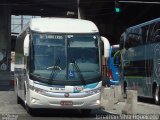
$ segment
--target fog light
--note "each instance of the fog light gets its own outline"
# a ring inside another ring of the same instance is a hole
[[[100,100],[96,100],[96,103],[99,104],[100,104]]]
[[[31,101],[33,103],[37,102],[35,101],[37,100],[33,98]]]

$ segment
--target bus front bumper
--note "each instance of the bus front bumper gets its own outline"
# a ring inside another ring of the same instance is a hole
[[[97,93],[86,97],[80,98],[65,98],[65,97],[63,98],[51,97],[43,95],[31,90],[29,90],[29,94],[27,100],[27,105],[32,108],[47,108],[68,109],[96,109],[100,108],[101,104],[100,97],[100,93]]]

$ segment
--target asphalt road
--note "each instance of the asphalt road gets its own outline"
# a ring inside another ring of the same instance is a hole
[[[110,115],[112,116],[114,114],[111,114],[101,109],[95,110],[93,110],[89,116],[84,116],[79,112],[81,111],[75,110],[62,110],[44,109],[36,111],[33,115],[28,114],[23,106],[23,104],[17,104],[16,101],[16,96],[14,91],[0,91],[0,120],[81,120],[96,119],[100,119],[100,116],[106,116]]]
[[[106,111],[102,109],[93,110],[89,116],[85,116],[80,113],[80,111],[76,110],[62,110],[46,109],[42,109],[37,111],[32,115],[31,115],[27,113],[23,104],[17,104],[16,101],[16,96],[15,92],[11,89],[8,91],[0,91],[0,120],[160,120],[160,106],[155,105],[153,102],[145,102],[148,100],[144,99],[141,99],[139,103],[138,101],[138,110],[137,108],[138,113],[135,117],[135,115],[123,115],[121,114],[121,110],[123,107],[125,103],[119,103],[114,105],[112,110]],[[148,115],[149,119],[145,119],[142,117],[147,117],[145,116]]]

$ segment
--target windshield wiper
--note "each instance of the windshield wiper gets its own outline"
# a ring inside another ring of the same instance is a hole
[[[71,62],[73,67],[76,71],[77,72],[82,83],[82,84],[86,85],[85,79],[84,78],[78,65],[74,59],[73,58],[70,52],[70,56]],[[70,47],[70,40],[68,40],[68,44],[67,45],[69,49]]]
[[[54,77],[55,79],[55,75],[56,76],[58,72],[55,71],[58,71],[54,68],[53,68],[50,76],[49,83],[51,83],[53,79]],[[60,62],[60,60],[58,56],[54,65],[55,66],[59,66]]]
[[[85,79],[84,78],[78,65],[75,60],[72,59],[72,65],[74,69],[75,69],[78,74],[80,79],[82,82],[82,84],[86,85]]]

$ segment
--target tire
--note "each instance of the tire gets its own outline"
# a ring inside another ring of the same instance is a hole
[[[154,96],[155,104],[160,105],[160,91],[159,87],[156,87],[155,93]]]
[[[125,82],[123,82],[123,89],[122,87],[123,91],[123,97],[126,98],[127,98],[127,83]]]
[[[29,107],[26,103],[25,107],[27,112],[32,115],[34,114],[34,109]]]
[[[21,104],[22,103],[21,99],[17,94],[17,104]]]
[[[82,115],[89,116],[92,110],[90,109],[82,109],[81,112]]]

